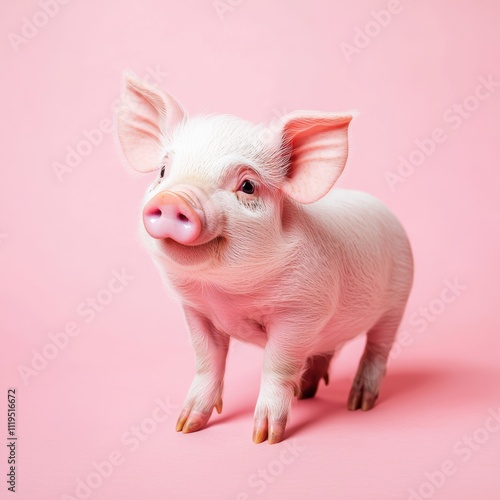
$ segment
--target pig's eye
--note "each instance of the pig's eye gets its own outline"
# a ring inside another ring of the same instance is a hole
[[[248,180],[244,180],[241,185],[239,189],[241,191],[245,193],[250,195],[254,193],[255,191],[255,185],[252,181]]]
[[[164,177],[165,169],[165,165],[163,165],[161,169],[160,176],[160,178],[163,178]]]

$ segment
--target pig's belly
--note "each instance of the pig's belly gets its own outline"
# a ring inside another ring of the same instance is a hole
[[[317,340],[312,348],[315,353],[329,352],[333,352],[339,349],[342,345],[367,331],[379,320],[380,312],[374,312],[360,317],[348,317],[341,315],[334,315],[319,335]]]
[[[332,352],[338,349],[346,342],[356,337],[367,330],[377,321],[378,317],[374,314],[373,316],[361,318],[332,317],[322,331],[315,334],[309,331],[302,332],[304,336],[309,338],[307,343],[310,347],[304,355],[308,356],[319,353]],[[232,338],[264,348],[268,340],[266,331],[262,324],[252,318],[240,318],[232,320],[228,318],[221,322],[212,317],[212,322],[217,329],[225,333]]]
[[[265,347],[267,340],[267,333],[264,327],[259,324],[254,322],[251,320],[246,320],[248,321],[243,321],[233,327],[230,332],[228,332],[231,337],[241,341],[250,343],[256,345],[260,347]]]
[[[361,316],[356,314],[352,315],[345,311],[339,311],[334,315],[332,310],[332,316],[320,332],[309,330],[299,333],[305,337],[308,337],[306,342],[300,341],[302,345],[306,344],[310,347],[304,354],[308,356],[315,354],[334,351],[341,345],[369,329],[379,318],[378,311],[372,311]],[[213,310],[208,315],[216,329],[239,341],[250,343],[264,348],[268,339],[265,325],[269,316],[261,311],[246,312],[240,311],[232,314],[227,311]]]
[[[213,291],[202,298],[203,302],[197,304],[197,308],[203,315],[207,317],[217,330],[235,339],[262,347],[266,346],[268,338],[266,327],[274,318],[275,305],[270,297],[262,297],[257,301],[249,304],[244,297],[228,295]],[[326,311],[318,311],[318,319],[325,318],[321,330],[317,330],[314,324],[297,334],[301,336],[299,344],[308,347],[303,354],[307,356],[315,354],[334,351],[338,346],[368,330],[380,318],[380,307],[358,307],[349,301],[344,304],[337,304],[336,310]],[[367,296],[366,300],[371,303],[375,303],[379,297],[370,297],[368,290],[363,290],[359,292]]]
[[[210,319],[216,328],[218,330],[237,340],[254,344],[264,348],[267,341],[267,333],[261,322],[257,319],[241,316],[225,315],[219,316],[212,314]]]

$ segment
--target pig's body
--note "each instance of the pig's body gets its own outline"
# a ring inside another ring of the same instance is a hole
[[[378,200],[369,194],[352,190],[335,189],[330,194],[313,204],[304,206],[289,202],[284,207],[290,222],[282,228],[282,247],[268,247],[270,259],[274,252],[282,258],[276,272],[263,275],[258,282],[248,279],[248,287],[221,285],[216,272],[210,277],[197,278],[196,272],[189,276],[172,272],[170,262],[162,262],[161,255],[155,257],[157,268],[174,287],[183,303],[206,317],[219,332],[238,340],[265,347],[267,340],[266,327],[279,311],[307,325],[296,339],[290,339],[291,344],[299,346],[304,359],[315,354],[332,353],[343,343],[368,330],[387,314],[402,314],[412,282],[412,255],[404,229],[391,212]]]
[[[260,392],[255,411],[254,441],[276,443],[282,440],[293,396],[313,397],[322,378],[328,383],[328,367],[333,354],[346,341],[366,331],[368,340],[348,400],[349,410],[372,408],[378,395],[389,353],[411,289],[413,270],[410,246],[402,226],[383,204],[365,192],[331,189],[347,161],[347,129],[352,115],[314,112],[298,112],[286,115],[274,130],[228,116],[195,117],[191,120],[173,97],[128,77],[118,122],[118,135],[127,160],[137,171],[161,170],[144,200],[142,229],[145,242],[162,277],[173,288],[182,302],[196,356],[196,373],[177,424],[177,431],[192,432],[204,428],[214,408],[221,412],[224,372],[230,337],[264,347],[264,359]]]

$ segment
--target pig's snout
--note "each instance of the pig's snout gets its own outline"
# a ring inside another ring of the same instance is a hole
[[[188,202],[184,195],[168,191],[164,191],[154,196],[145,206],[143,212],[143,220],[145,228],[149,235],[158,239],[170,238],[182,244],[191,244],[197,239],[201,231],[202,225],[202,221],[192,203]]]

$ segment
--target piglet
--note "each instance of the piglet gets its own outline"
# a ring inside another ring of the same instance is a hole
[[[126,73],[122,98],[116,117],[117,134],[126,162],[138,172],[158,172],[143,201],[141,230],[144,241],[162,277],[180,297],[196,356],[196,372],[175,429],[186,433],[198,431],[206,425],[214,408],[221,413],[225,364],[231,337],[263,347],[264,351],[261,385],[254,415],[253,442],[282,442],[293,397],[313,398],[322,378],[327,384],[330,358],[346,341],[366,332],[366,345],[347,401],[349,410],[371,410],[377,398],[387,361],[411,288],[413,272],[412,255],[406,233],[394,215],[376,198],[359,191],[331,189],[347,163],[349,114],[297,110],[271,125],[257,125],[229,115],[189,116],[178,101],[169,94]]]

